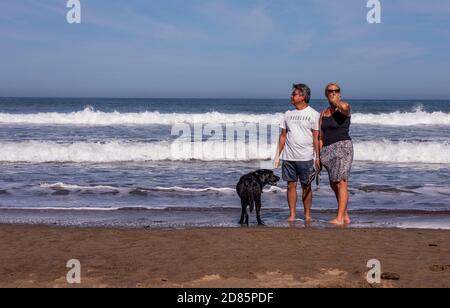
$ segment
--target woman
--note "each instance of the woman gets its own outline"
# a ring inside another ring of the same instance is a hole
[[[329,107],[321,113],[321,132],[320,136],[321,162],[328,172],[330,180],[331,187],[335,193],[338,204],[338,213],[336,218],[329,223],[339,225],[351,224],[351,221],[347,211],[349,197],[348,188],[348,182],[350,175],[351,167],[353,160],[353,144],[349,132],[351,121],[351,107],[348,103],[341,101],[341,90],[338,84],[334,83],[329,83],[324,91],[329,103]]]

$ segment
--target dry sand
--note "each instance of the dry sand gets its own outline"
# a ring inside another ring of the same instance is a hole
[[[276,229],[263,228],[166,230],[79,229],[30,226],[0,225],[0,287],[74,287],[66,283],[66,262],[71,259],[80,259],[82,270],[82,287],[263,287],[450,287],[450,231],[378,229]],[[370,285],[366,282],[367,262],[371,259],[381,260],[383,272],[393,272],[401,275],[398,281],[383,280],[380,285]]]

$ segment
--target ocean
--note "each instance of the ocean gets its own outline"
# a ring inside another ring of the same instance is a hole
[[[288,99],[122,99],[0,98],[0,223],[54,224],[77,226],[159,227],[237,227],[240,214],[240,202],[234,188],[241,176],[261,168],[270,168],[279,132],[278,127],[282,114],[292,108]],[[354,142],[355,156],[350,183],[350,199],[349,208],[355,227],[385,227],[450,229],[450,101],[433,101],[349,100],[353,110],[351,134]],[[288,213],[286,198],[286,183],[280,182],[278,187],[265,187],[262,215],[268,226],[285,226]],[[328,183],[328,175],[323,171],[321,186],[314,185],[314,216],[317,227],[326,226],[325,221],[333,216],[337,208],[336,201]],[[313,100],[310,106],[319,111],[328,106],[325,100]],[[302,213],[302,204],[298,203],[298,212]]]

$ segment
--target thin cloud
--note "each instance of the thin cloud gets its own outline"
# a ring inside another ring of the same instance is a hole
[[[263,40],[275,30],[275,24],[271,16],[269,15],[264,6],[256,6],[250,9],[245,10],[241,9],[240,10],[234,9],[222,1],[218,1],[214,2],[209,2],[199,6],[198,10],[205,16],[211,19],[211,22],[222,27],[222,33],[229,38],[237,40],[241,42],[254,43]]]
[[[17,1],[5,0],[0,0],[0,16],[2,20],[14,21],[22,19],[27,19],[47,17],[49,12],[57,13],[63,16],[66,14],[64,10],[65,7],[65,3],[59,7],[48,3],[44,1],[26,0]]]
[[[422,15],[431,15],[429,14],[438,15],[450,15],[450,3],[446,0],[432,0],[422,1],[398,0],[390,4],[393,10],[397,13],[413,14]]]
[[[364,46],[348,48],[350,47],[341,48],[337,52],[337,54],[341,60],[352,61],[353,63],[360,62],[367,64],[376,63],[377,67],[384,64],[391,64],[403,61],[408,61],[423,56],[427,53],[427,49],[408,42],[390,41],[383,41],[385,42],[372,43]]]
[[[54,1],[50,1],[53,3],[49,3],[48,1],[42,0],[27,0],[30,4],[38,8],[53,12],[65,16],[67,12],[66,3],[66,1],[61,1],[57,2],[59,4],[52,4],[56,2]]]
[[[86,13],[83,23],[112,31],[112,33],[127,34],[138,38],[149,39],[160,39],[158,40],[177,42],[191,40],[204,40],[208,39],[208,35],[201,29],[188,25],[177,25],[162,21],[145,14],[136,11],[128,7],[124,6],[120,11],[109,12],[101,12],[91,8]]]
[[[314,34],[311,32],[306,32],[308,33],[303,33],[295,36],[291,41],[291,50],[294,52],[302,52],[307,50],[311,48],[313,44],[313,40]]]

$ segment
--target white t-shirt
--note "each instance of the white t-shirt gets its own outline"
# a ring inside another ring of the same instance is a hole
[[[319,131],[320,119],[320,113],[308,106],[308,107],[302,110],[297,110],[287,111],[284,116],[283,123],[279,126],[283,129],[287,129],[287,137],[285,146],[280,159],[287,161],[310,161],[314,159],[313,130]]]

